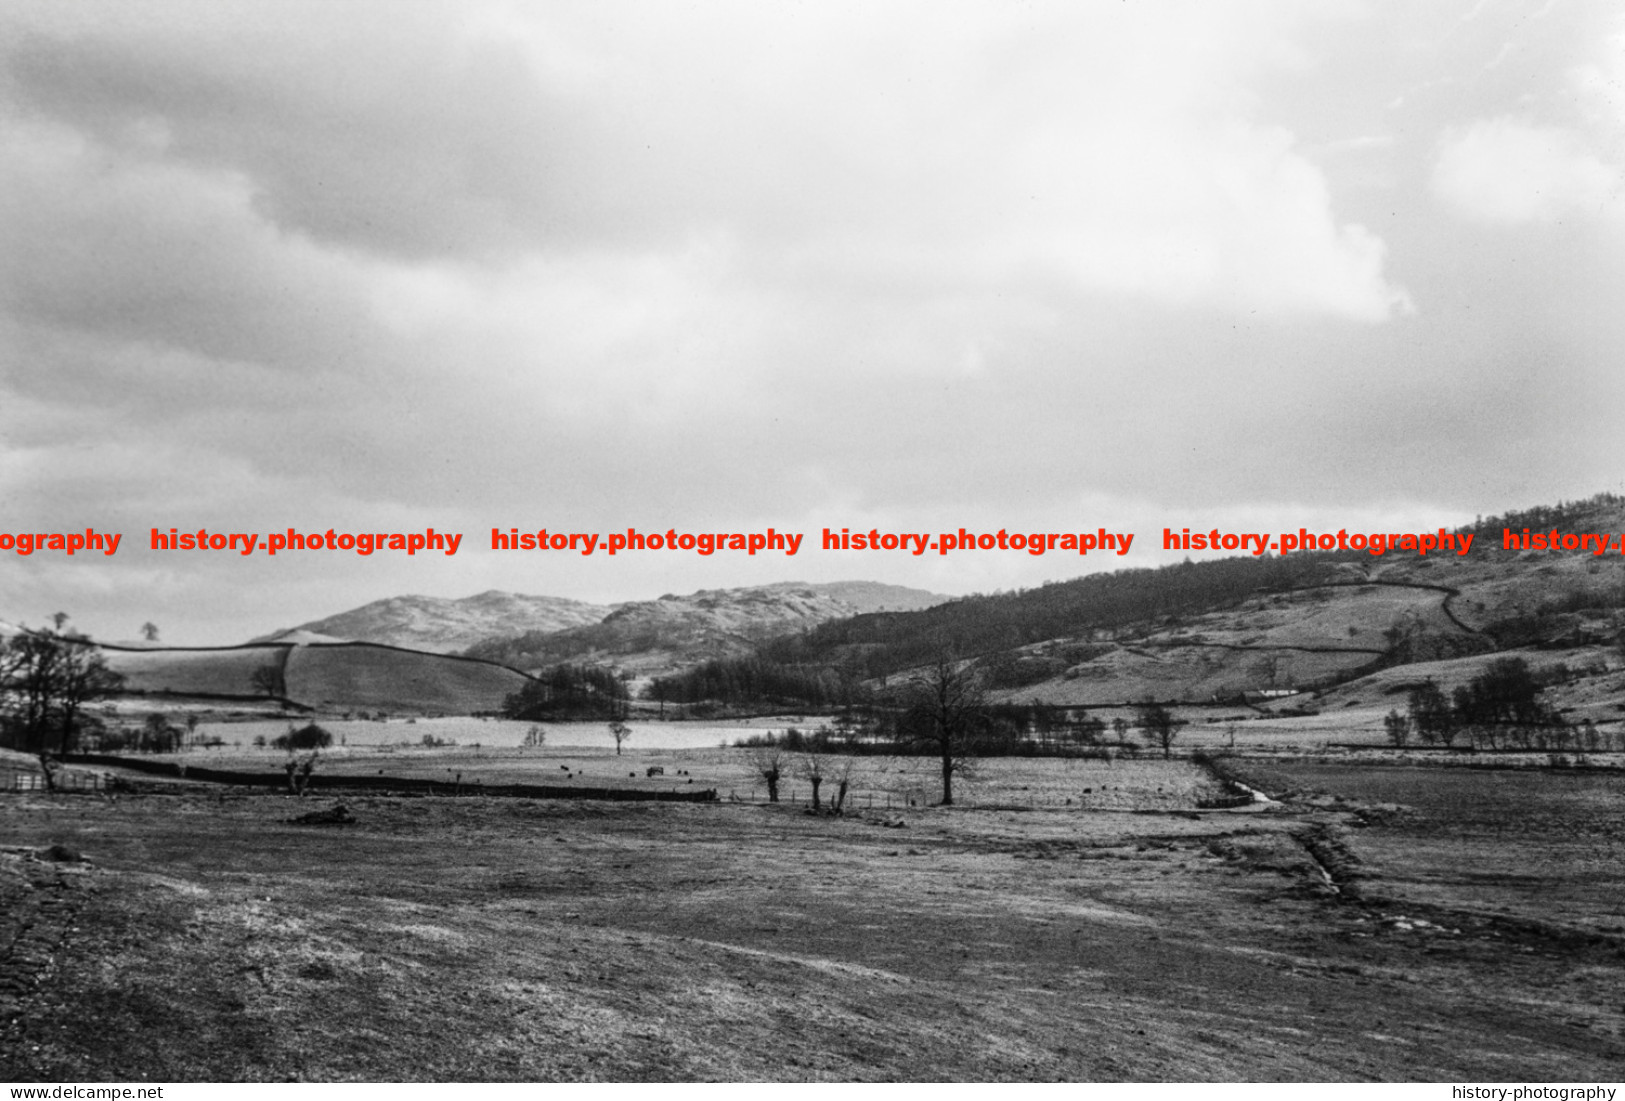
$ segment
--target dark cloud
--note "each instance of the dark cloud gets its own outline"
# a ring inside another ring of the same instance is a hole
[[[307,37],[247,34],[222,40],[181,25],[164,35],[122,35],[115,23],[102,32],[48,39],[42,31],[20,36],[6,52],[13,92],[27,110],[85,132],[114,147],[156,138],[166,162],[239,177],[257,210],[281,231],[406,259],[501,256],[580,238],[585,223],[609,224],[590,174],[590,123],[553,98],[516,48],[493,41],[458,42],[446,29],[386,8],[359,20],[357,8],[322,22],[329,34]]]
[[[1614,37],[1543,32],[1487,70],[1514,28],[1490,10],[1464,27],[1421,10],[1394,24],[1337,3],[1145,6],[790,8],[757,5],[241,4],[155,0],[104,8],[17,4],[0,13],[0,464],[0,498],[17,522],[325,526],[725,524],[1067,525],[1080,515],[1148,524],[1205,510],[1459,515],[1599,489],[1619,390],[1618,219],[1586,209],[1583,186],[1554,207],[1482,190],[1515,137],[1558,136],[1547,173],[1618,162],[1602,100]],[[188,617],[219,642],[393,592],[510,588],[612,600],[738,580],[709,562],[249,563],[124,558],[79,575],[0,560],[0,597],[32,606],[71,596],[169,624]],[[1077,563],[906,563],[883,578],[955,591],[1062,576]],[[1533,66],[1539,104],[1518,106],[1513,65]],[[807,558],[795,574],[851,573],[852,563]],[[245,578],[291,596],[245,595]]]

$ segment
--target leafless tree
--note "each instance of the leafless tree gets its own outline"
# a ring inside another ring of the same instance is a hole
[[[148,621],[143,624],[140,631],[147,642],[156,642],[159,638],[159,628],[155,623]]]
[[[254,669],[250,677],[251,684],[258,691],[271,698],[277,697],[285,694],[283,690],[283,674],[279,665],[263,665]]]
[[[1397,747],[1403,747],[1407,745],[1411,731],[1411,720],[1408,715],[1402,714],[1396,709],[1392,709],[1384,718],[1384,725],[1391,742]]]
[[[609,731],[615,743],[617,755],[621,755],[623,743],[629,738],[632,732],[623,722],[617,720],[608,724]]]
[[[1147,700],[1137,707],[1137,723],[1149,743],[1161,746],[1165,759],[1171,758],[1171,746],[1181,723],[1164,705],[1151,700]]]
[[[822,755],[815,753],[802,754],[798,764],[798,772],[810,784],[812,809],[815,813],[822,809],[820,793],[821,786],[825,778],[825,767]]]
[[[124,678],[108,667],[100,650],[83,638],[26,630],[0,644],[0,726],[12,746],[39,756],[48,788],[54,786],[51,756],[71,753],[77,744],[84,706],[117,691]],[[65,623],[67,616],[57,613]]]
[[[972,753],[972,739],[983,717],[984,695],[979,675],[967,664],[963,665],[942,655],[930,666],[912,676],[906,686],[907,713],[904,718],[913,731],[913,741],[928,747],[940,762],[942,785],[941,806],[953,805],[953,777],[963,771]]]
[[[74,641],[71,637],[60,640],[63,648],[57,675],[57,706],[59,734],[58,753],[68,754],[76,748],[80,730],[81,715],[86,705],[117,692],[125,677],[108,667],[101,651],[87,641]]]
[[[854,776],[856,759],[852,757],[842,757],[832,770],[829,777],[835,785],[835,793],[831,800],[831,813],[838,815],[843,813],[845,801]]]
[[[148,715],[144,721],[140,738],[140,747],[145,751],[159,753],[167,753],[175,751],[179,747],[182,737],[180,728],[171,722],[168,716],[155,712]]]
[[[753,756],[753,767],[757,774],[761,776],[768,787],[769,803],[777,803],[779,799],[778,786],[783,774],[783,752],[776,748],[764,748],[756,751]]]

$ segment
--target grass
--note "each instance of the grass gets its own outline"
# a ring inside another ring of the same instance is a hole
[[[312,706],[332,705],[345,709],[387,708],[392,711],[421,710],[463,715],[500,709],[506,697],[522,688],[527,679],[521,674],[501,666],[403,650],[358,645],[294,647],[289,656],[285,674],[289,697]]]
[[[126,677],[124,687],[133,692],[191,694],[250,697],[263,694],[253,681],[254,672],[262,668],[276,669],[282,662],[283,650],[277,647],[247,647],[238,649],[193,651],[181,650],[103,651],[109,666]]]
[[[1625,838],[1625,779],[1599,775],[1517,786],[1517,827],[1494,836],[1491,808],[1510,797],[1482,772],[1452,772],[1444,787],[1388,769],[1260,763],[1260,783],[1303,798],[1264,813],[1196,811],[1206,780],[1186,762],[1141,761],[1086,778],[1114,788],[1112,806],[1024,808],[1014,794],[1075,791],[1085,776],[1056,761],[1006,761],[967,791],[976,805],[817,818],[789,805],[618,805],[476,798],[345,798],[357,825],[319,830],[287,821],[323,802],[177,786],[170,795],[0,797],[0,888],[29,876],[56,879],[14,896],[60,898],[46,965],[0,957],[26,991],[0,1035],[0,1077],[15,1080],[1090,1080],[1537,1080],[1614,1078],[1624,1052],[1625,929],[1608,910],[1617,880],[1584,881]],[[740,762],[721,750],[623,757],[711,776]],[[1333,895],[1321,873],[1327,844],[1351,855],[1364,891]],[[22,852],[56,842],[84,851],[89,866],[45,865]],[[1520,900],[1518,873],[1566,852]],[[1553,883],[1576,899],[1546,914]]]

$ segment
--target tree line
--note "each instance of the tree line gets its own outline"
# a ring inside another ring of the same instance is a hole
[[[1492,750],[1595,751],[1611,749],[1616,738],[1588,719],[1572,725],[1543,697],[1546,684],[1522,658],[1512,657],[1492,660],[1484,670],[1448,694],[1431,678],[1409,688],[1405,713],[1393,708],[1384,719],[1387,735],[1393,744],[1402,748],[1414,741],[1424,744]]]
[[[108,667],[100,650],[84,636],[62,630],[67,616],[58,615],[55,630],[23,630],[0,643],[0,744],[39,757],[47,786],[54,787],[54,760],[77,749],[85,732],[100,725],[87,712],[88,705],[118,691],[124,678]]]
[[[1167,759],[1183,722],[1159,702],[1145,701],[1134,708],[1134,724],[1119,715],[1110,725],[1091,715],[1056,722],[1053,712],[1028,705],[988,703],[985,696],[986,673],[972,664],[943,656],[892,686],[883,702],[845,711],[833,722],[806,733],[792,727],[780,734],[756,735],[738,744],[753,750],[756,770],[767,784],[772,803],[791,753],[802,776],[812,784],[814,810],[819,809],[819,785],[825,778],[836,781],[835,813],[839,812],[854,758],[871,754],[932,757],[940,770],[941,805],[953,805],[955,780],[972,771],[976,758],[1043,754],[1100,757],[1109,763],[1114,752],[1134,756],[1139,748],[1127,736],[1135,729]],[[844,755],[845,762],[826,766],[818,758],[835,754]]]
[[[617,721],[626,718],[630,707],[630,694],[625,680],[612,670],[590,665],[565,663],[547,669],[505,699],[502,712],[506,718],[535,722],[546,721]]]
[[[730,706],[792,706],[813,709],[844,708],[864,701],[870,696],[862,684],[846,672],[826,665],[785,664],[758,657],[710,660],[688,670],[653,679],[646,691],[648,698],[664,703],[692,704],[711,701]]]

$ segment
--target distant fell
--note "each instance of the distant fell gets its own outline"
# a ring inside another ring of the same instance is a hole
[[[955,598],[949,596],[913,588],[870,581],[838,582],[810,584],[799,582],[787,582],[763,587],[769,589],[810,590],[852,606],[857,614],[898,611],[914,611],[942,604]]]
[[[488,637],[526,632],[553,632],[600,622],[613,608],[558,597],[526,595],[493,590],[460,599],[407,595],[382,599],[351,610],[262,637],[255,642],[306,642],[319,635],[324,640],[363,641],[433,653],[457,653]]]
[[[941,594],[878,582],[855,581],[828,583],[786,582],[754,587],[700,591],[685,595],[666,594],[655,600],[621,604],[599,622],[555,632],[535,631],[490,638],[468,648],[467,655],[532,670],[561,662],[611,663],[635,674],[659,673],[711,659],[748,654],[769,639],[810,629],[824,623],[865,614],[918,611],[953,599]]]

